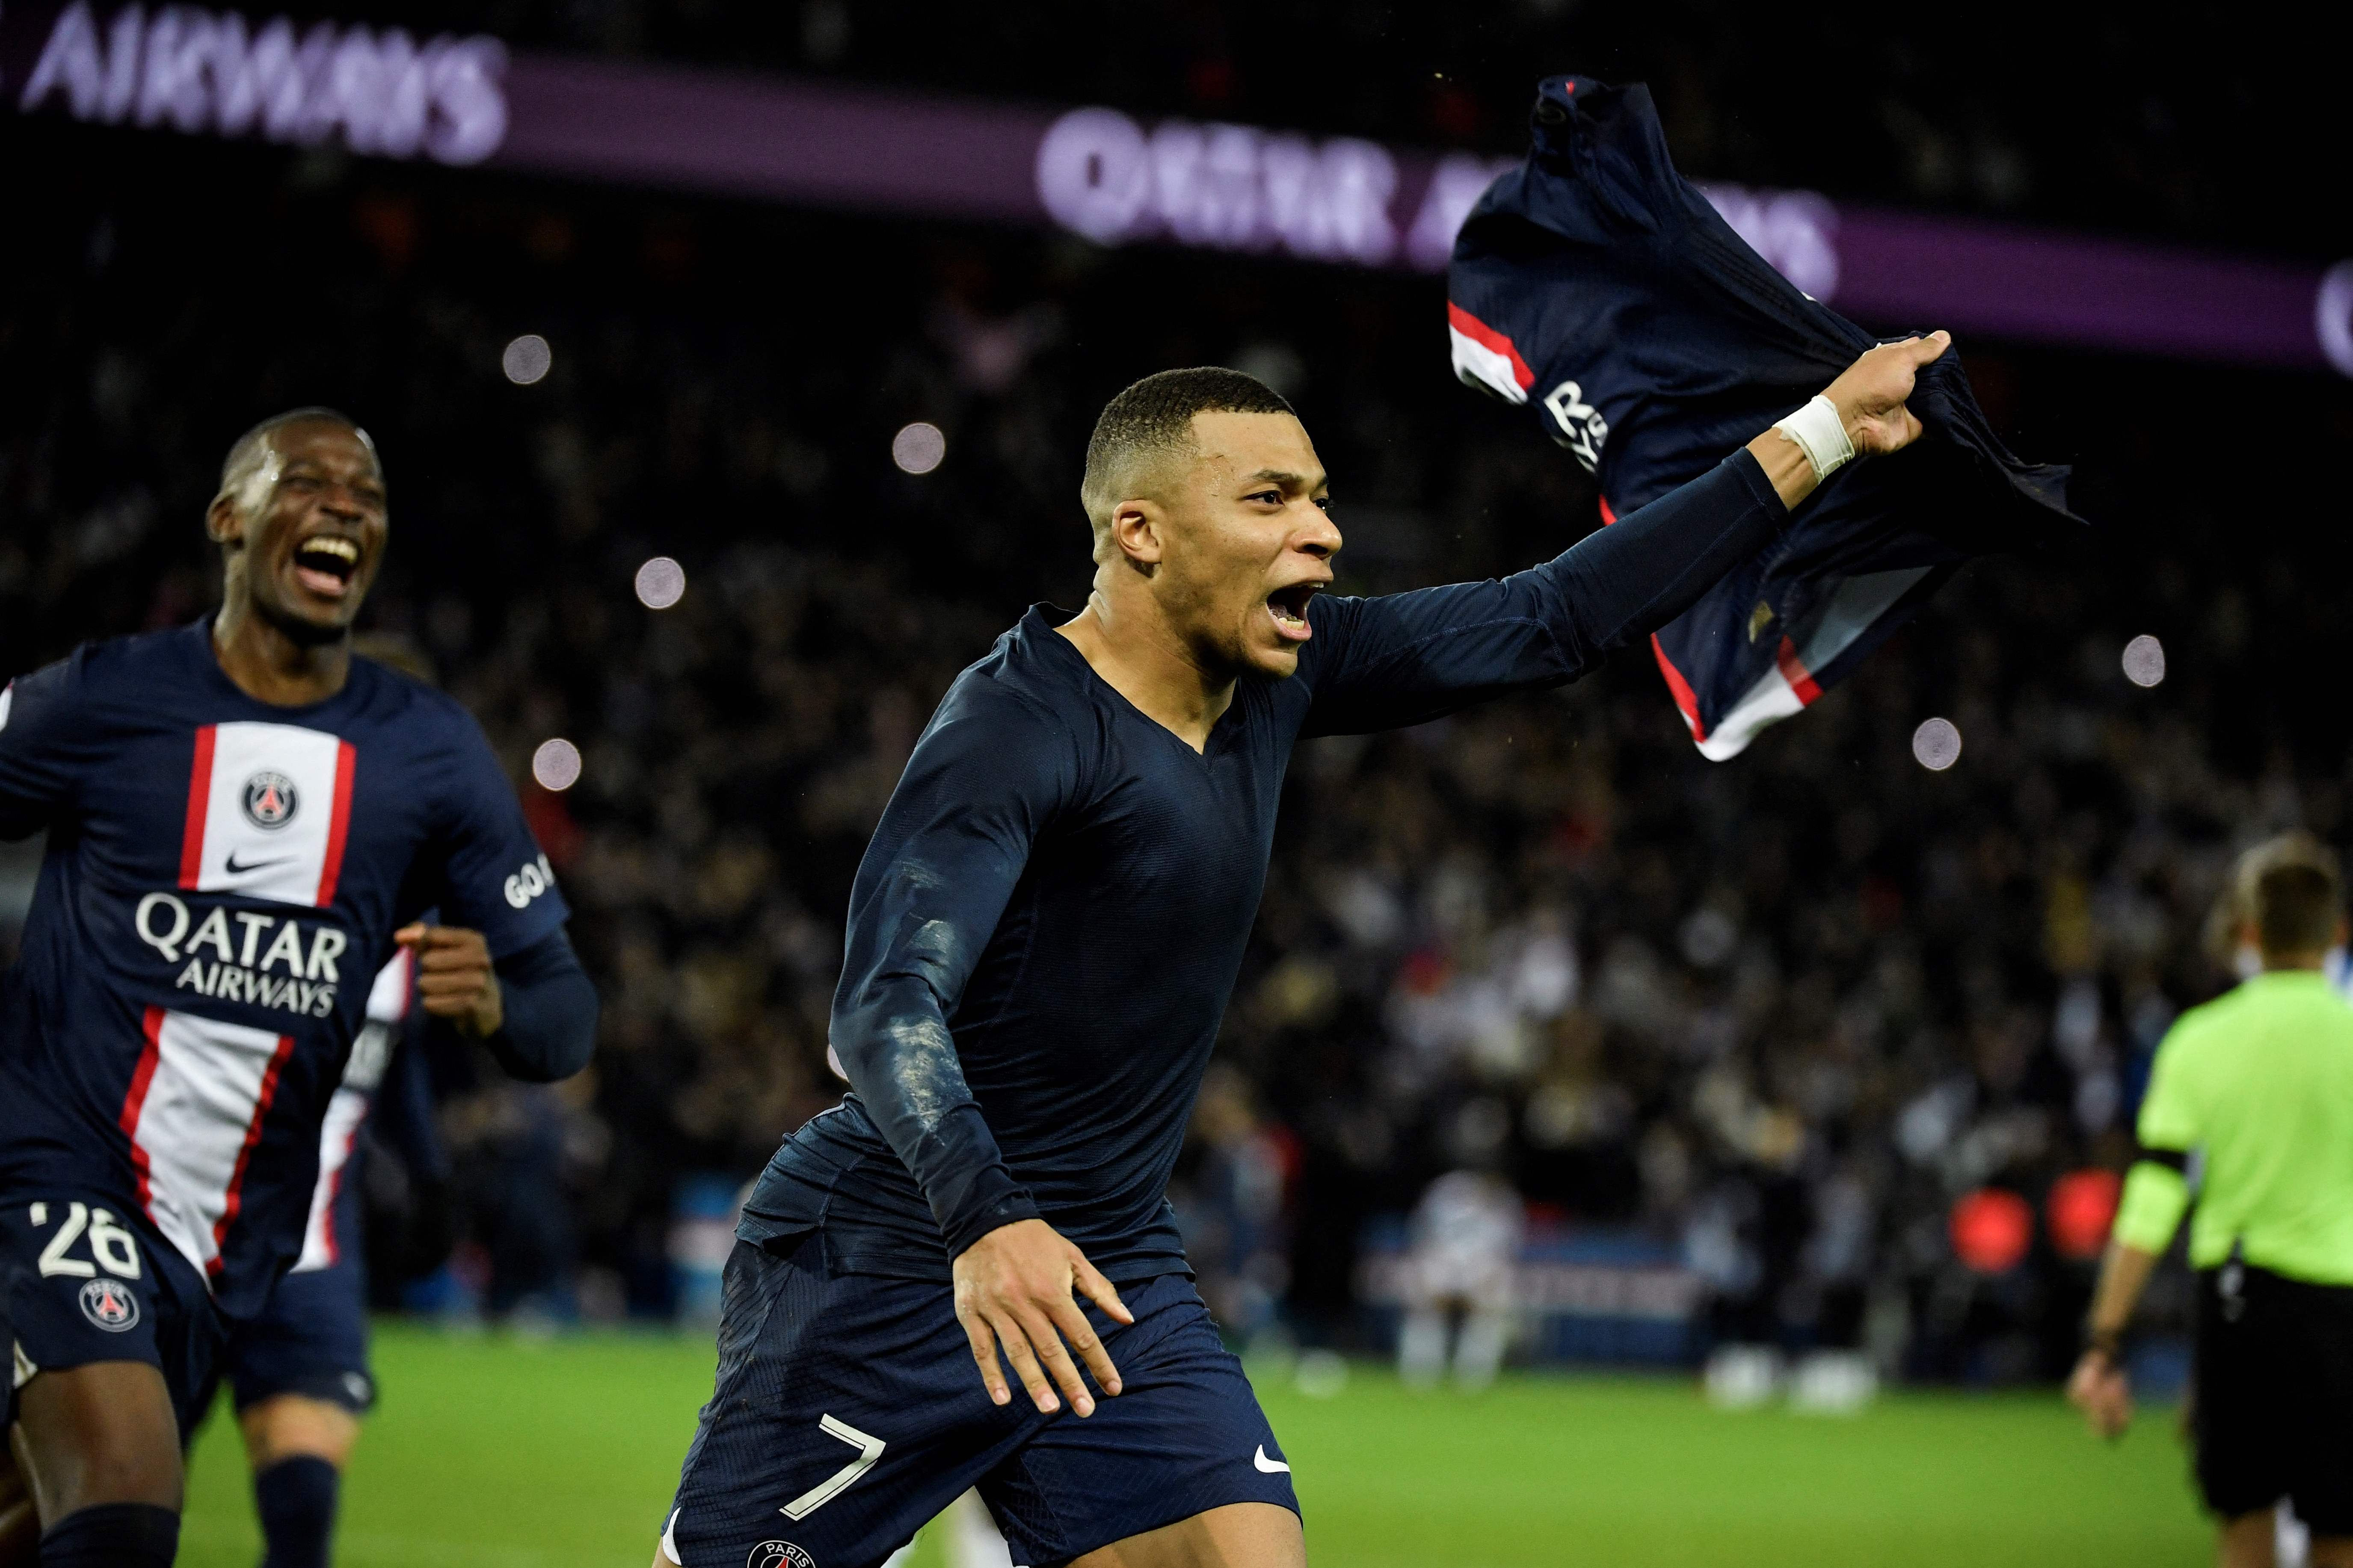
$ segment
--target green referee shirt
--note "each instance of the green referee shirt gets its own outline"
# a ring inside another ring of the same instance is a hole
[[[2256,974],[2223,996],[2182,1015],[2160,1046],[2138,1122],[2138,1141],[2149,1152],[2202,1152],[2202,1174],[2189,1249],[2193,1267],[2216,1267],[2241,1243],[2247,1263],[2313,1284],[2353,1285],[2353,1011],[2316,971],[2283,970]],[[2182,1174],[2163,1163],[2143,1159],[2128,1175],[2114,1233],[2116,1240],[2154,1254],[2166,1250],[2189,1201]]]

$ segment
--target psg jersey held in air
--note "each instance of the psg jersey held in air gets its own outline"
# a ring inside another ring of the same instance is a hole
[[[1685,484],[1818,394],[1876,340],[1776,273],[1674,168],[1647,89],[1566,75],[1541,82],[1529,158],[1492,184],[1459,232],[1449,273],[1450,337],[1457,376],[1520,407],[1599,481],[1605,522]],[[1695,743],[1713,761],[1735,755],[1764,727],[1801,711],[1912,615],[1967,559],[1989,552],[2064,543],[2083,531],[2066,502],[2067,468],[2021,462],[2002,447],[1977,404],[1956,350],[1924,367],[1910,402],[1925,435],[1904,452],[1852,464],[1831,477],[1771,542],[1651,638],[1658,664]]]
[[[475,721],[451,699],[357,657],[343,690],[317,704],[280,708],[247,696],[217,665],[207,618],[185,628],[96,643],[13,683],[0,698],[0,837],[49,836],[20,955],[0,1013],[0,1202],[100,1193],[139,1213],[206,1278],[225,1314],[249,1316],[303,1244],[327,1113],[398,927],[437,905],[446,924],[481,931],[495,961],[559,931],[568,913],[512,788]]]

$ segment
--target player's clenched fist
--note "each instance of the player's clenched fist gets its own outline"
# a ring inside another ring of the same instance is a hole
[[[1826,389],[1824,395],[1834,405],[1857,455],[1888,454],[1903,448],[1921,435],[1922,426],[1906,405],[1919,368],[1940,357],[1951,344],[1950,333],[1939,330],[1928,336],[1880,345],[1864,353]]]
[[[502,996],[484,936],[477,931],[412,923],[395,933],[395,942],[417,954],[417,994],[428,1015],[449,1020],[466,1033],[481,1039],[497,1032],[503,1021]]]
[[[987,1232],[953,1261],[955,1310],[993,1402],[1002,1406],[1011,1399],[999,1361],[999,1350],[1041,1413],[1058,1410],[1057,1384],[1081,1417],[1093,1414],[1094,1401],[1071,1356],[1075,1352],[1105,1395],[1117,1395],[1122,1386],[1116,1369],[1074,1298],[1081,1292],[1120,1323],[1134,1321],[1110,1281],[1090,1264],[1080,1249],[1041,1220],[1029,1218]]]

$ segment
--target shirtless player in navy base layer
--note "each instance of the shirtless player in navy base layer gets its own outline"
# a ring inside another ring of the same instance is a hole
[[[1299,738],[1414,725],[1487,697],[1567,683],[1674,616],[1770,538],[1840,457],[1897,450],[1920,431],[1905,404],[1917,368],[1947,347],[1941,334],[1867,352],[1811,410],[1764,433],[1712,472],[1514,577],[1368,599],[1323,597],[1340,543],[1316,452],[1286,402],[1248,376],[1219,369],[1166,372],[1130,386],[1105,409],[1090,444],[1082,496],[1093,530],[1094,590],[1075,617],[1038,606],[954,683],[919,742],[856,877],[830,1037],[854,1091],[785,1142],[751,1196],[724,1279],[718,1375],[654,1556],[657,1568],[873,1568],[976,1483],[1022,1565],[1293,1568],[1305,1554],[1287,1460],[1192,1285],[1165,1190],[1259,902],[1284,768]]]

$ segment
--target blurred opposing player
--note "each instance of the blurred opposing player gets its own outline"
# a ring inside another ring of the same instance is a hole
[[[1411,1217],[1406,1285],[1407,1314],[1399,1334],[1399,1376],[1412,1387],[1434,1386],[1447,1369],[1450,1334],[1454,1338],[1452,1365],[1456,1382],[1468,1390],[1484,1387],[1494,1380],[1506,1349],[1516,1303],[1514,1274],[1525,1229],[1525,1205],[1507,1182],[1491,1172],[1465,1169],[1442,1174],[1424,1192]],[[1459,1329],[1450,1321],[1459,1312]]]
[[[1503,692],[1562,685],[1686,606],[1732,564],[1763,546],[1839,460],[1907,445],[1921,428],[1903,402],[1943,337],[1873,349],[1816,401],[1706,475],[1514,577],[1372,599],[1319,599],[1340,546],[1321,462],[1290,405],[1251,378],[1221,369],[1164,372],[1121,393],[1096,425],[1082,488],[1097,570],[1087,608],[1067,618],[1037,606],[951,687],[916,747],[856,878],[830,1037],[854,1092],[786,1142],[748,1202],[723,1285],[719,1370],[654,1560],[695,1568],[873,1568],[976,1482],[1021,1563],[1296,1565],[1305,1555],[1288,1462],[1193,1286],[1165,1192],[1256,912],[1285,767],[1299,737],[1410,725]]]
[[[12,1345],[4,1561],[40,1564],[141,1568],[170,1562],[176,1548],[185,1440],[226,1335],[259,1311],[303,1245],[326,1113],[363,1024],[370,980],[402,945],[416,954],[421,1005],[483,1040],[511,1072],[546,1079],[578,1070],[593,1045],[596,998],[563,934],[565,908],[480,728],[450,700],[351,652],[351,624],[380,565],[387,532],[385,478],[372,442],[343,415],[306,408],[258,426],[232,447],[206,522],[226,566],[222,607],[190,627],[86,646],[0,694],[0,835],[49,837],[0,1028],[0,1332]],[[406,923],[437,905],[452,924]]]
[[[2096,1431],[2115,1436],[2134,1413],[2120,1350],[2135,1305],[2190,1205],[2184,1168],[2194,1152],[2202,1162],[2189,1251],[2199,1282],[2191,1422],[2200,1493],[2221,1521],[2217,1559],[2227,1568],[2272,1568],[2276,1545],[2274,1506],[2285,1500],[2310,1532],[2309,1561],[2318,1568],[2353,1566],[2353,1013],[2321,973],[2326,953],[2347,936],[2338,875],[2332,858],[2307,838],[2260,846],[2242,860],[2235,891],[2244,940],[2260,953],[2262,971],[2217,1000],[2182,1015],[2159,1047],[2138,1123],[2140,1151],[2129,1174],[2087,1323],[2087,1345],[2068,1389]]]

